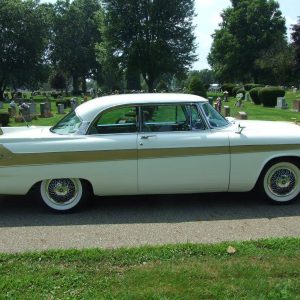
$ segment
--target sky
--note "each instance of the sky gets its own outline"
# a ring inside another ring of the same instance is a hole
[[[212,42],[211,36],[218,27],[218,25],[221,21],[220,13],[231,4],[230,0],[195,0],[195,9],[197,16],[195,19],[196,29],[195,28],[196,41],[198,46],[197,49],[198,60],[193,64],[193,69],[198,70],[210,68],[207,62],[207,58]],[[300,0],[279,0],[280,9],[282,13],[286,20],[286,26],[288,30],[287,34],[290,39],[290,29],[291,25],[297,23],[297,17],[300,16]]]
[[[195,32],[197,47],[196,53],[199,59],[193,64],[193,69],[198,70],[210,68],[207,62],[207,58],[212,42],[211,36],[218,27],[218,25],[221,21],[220,13],[226,8],[229,7],[231,3],[230,0],[195,0],[195,11],[197,15],[195,18],[195,26],[196,24]],[[297,17],[300,16],[300,0],[277,0],[280,6],[282,13],[286,20],[286,26],[288,29],[288,38],[290,38],[290,29],[291,25],[297,23]],[[43,0],[40,2],[50,2],[54,3],[57,0]]]

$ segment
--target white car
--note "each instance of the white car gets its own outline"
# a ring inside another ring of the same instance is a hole
[[[179,193],[228,192],[246,192],[258,187],[267,198],[276,203],[287,203],[296,199],[300,191],[300,127],[294,124],[285,122],[247,121],[227,120],[222,116],[203,98],[197,96],[184,94],[130,94],[102,97],[86,102],[67,115],[53,127],[34,127],[2,128],[0,139],[0,194],[24,195],[33,189],[37,190],[43,203],[55,211],[69,211],[82,205],[92,194],[101,196],[110,195],[130,195]]]

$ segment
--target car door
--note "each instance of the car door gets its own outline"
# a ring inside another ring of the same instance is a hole
[[[159,105],[150,105],[142,106],[140,114],[141,118],[141,131],[138,135],[138,187],[140,193],[173,193],[223,191],[227,191],[229,183],[230,159],[228,134],[221,130],[212,130],[208,128],[200,111],[198,106],[193,104],[161,104]]]
[[[94,188],[95,195],[114,195],[137,194],[137,130],[138,126],[137,119],[137,106],[120,106],[108,110],[101,113],[92,126],[89,131],[88,139],[89,147],[97,149],[99,154],[103,154],[104,159],[94,164],[90,171],[94,173],[95,177],[90,179]]]

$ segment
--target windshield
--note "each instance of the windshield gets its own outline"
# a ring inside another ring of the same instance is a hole
[[[76,114],[74,110],[73,112],[71,112],[67,115],[61,120],[53,127],[51,129],[52,132],[59,134],[73,134],[78,133],[81,126],[83,122],[82,121]]]
[[[208,103],[204,103],[202,106],[204,112],[210,126],[214,128],[223,127],[228,126],[229,122],[219,113]]]

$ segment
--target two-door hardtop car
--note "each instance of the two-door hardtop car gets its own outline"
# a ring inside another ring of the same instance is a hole
[[[24,195],[33,189],[37,190],[43,204],[56,211],[69,211],[85,203],[91,194],[102,196],[107,195],[130,195],[179,193],[228,192],[240,192],[249,191],[256,187],[270,200],[276,203],[287,203],[293,201],[300,193],[300,126],[286,122],[249,121],[227,120],[212,107],[206,99],[197,96],[185,94],[127,94],[102,97],[86,102],[67,115],[53,127],[11,127],[2,128],[0,139],[0,193]]]

